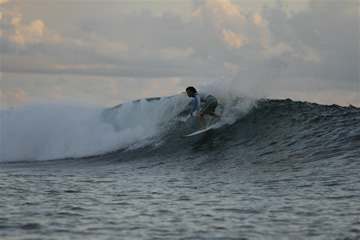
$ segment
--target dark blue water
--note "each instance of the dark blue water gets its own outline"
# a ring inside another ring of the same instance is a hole
[[[207,124],[217,124],[217,128],[197,136],[184,139],[180,137],[197,129],[201,125],[193,119],[187,118],[189,100],[181,97],[137,101],[105,110],[64,104],[58,106],[38,105],[16,110],[3,110],[2,115],[2,127],[0,175],[0,239],[7,239],[334,239],[351,240],[360,238],[360,109],[353,107],[327,106],[289,100],[262,100],[249,103],[246,99],[237,98],[223,103],[218,110],[223,116],[222,120],[207,119]],[[37,125],[33,122],[37,131],[24,131],[20,116],[31,122],[31,118],[41,119],[42,123]],[[62,111],[64,117],[59,121],[49,116],[55,112]],[[67,116],[74,112],[83,112],[70,121]],[[155,111],[156,117],[138,118]],[[91,120],[83,122],[84,115]],[[102,141],[92,140],[94,136]],[[172,115],[163,113],[164,109]]]

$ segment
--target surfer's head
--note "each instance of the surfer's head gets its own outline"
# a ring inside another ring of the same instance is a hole
[[[187,95],[190,97],[194,97],[195,93],[197,93],[196,89],[192,86],[190,86],[186,88]]]

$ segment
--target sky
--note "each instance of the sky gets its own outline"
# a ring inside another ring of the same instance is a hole
[[[359,1],[336,0],[256,1],[205,0],[201,1],[179,0],[157,1],[89,0],[0,0],[0,104],[10,107],[21,107],[33,101],[48,101],[72,98],[90,101],[100,105],[111,106],[136,99],[174,95],[183,92],[187,86],[192,85],[196,87],[221,81],[230,82],[229,88],[238,88],[244,94],[273,99],[289,99],[326,104],[351,105],[360,107],[360,52]]]

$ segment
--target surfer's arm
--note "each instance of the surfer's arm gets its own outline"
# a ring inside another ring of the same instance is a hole
[[[197,113],[197,115],[200,111],[200,96],[197,94],[194,96],[195,102],[192,109],[191,109],[190,114],[192,117],[192,114],[196,109]]]

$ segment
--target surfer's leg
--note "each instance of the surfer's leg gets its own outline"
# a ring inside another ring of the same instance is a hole
[[[215,98],[211,98],[209,99],[208,99],[203,108],[201,111],[201,114],[206,114],[210,115],[211,113],[215,112],[215,109],[218,104],[217,100]]]
[[[220,119],[220,115],[219,117],[215,112],[216,106],[217,108],[218,103],[215,98],[215,101],[212,102],[208,105],[207,106],[201,113],[204,114],[208,114],[210,116]]]
[[[203,114],[199,114],[198,116],[198,120],[199,119],[202,126],[199,130],[207,129],[206,128],[205,122]]]

